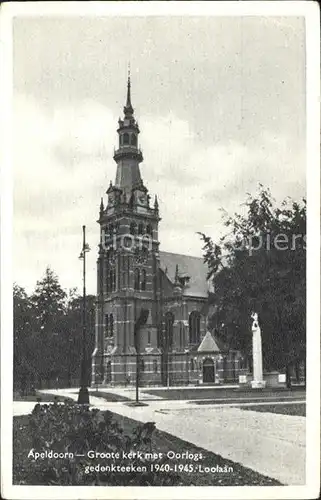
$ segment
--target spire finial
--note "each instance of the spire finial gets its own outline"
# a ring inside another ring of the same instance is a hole
[[[155,195],[154,207],[155,211],[158,211],[159,207],[157,195]]]
[[[101,196],[100,210],[100,212],[103,212],[104,210],[103,198]]]
[[[179,278],[179,268],[177,263],[176,268],[174,282],[174,293],[177,294],[181,294],[183,289],[182,284]]]
[[[130,63],[128,63],[128,70],[127,89],[127,94],[126,105],[124,108],[124,113],[127,114],[133,114],[133,110],[134,112],[131,102],[131,80],[130,67]]]
[[[179,271],[178,264],[176,264],[175,277],[175,282],[178,283],[179,275]]]

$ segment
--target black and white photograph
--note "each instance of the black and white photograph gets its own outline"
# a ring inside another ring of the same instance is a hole
[[[1,288],[2,486],[4,499],[53,498],[317,498],[319,493],[320,405],[320,243],[319,6],[313,2],[67,2],[3,3],[1,12],[4,109],[1,170]]]

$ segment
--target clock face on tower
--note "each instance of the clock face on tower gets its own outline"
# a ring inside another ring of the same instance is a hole
[[[141,205],[145,205],[146,203],[146,195],[143,193],[139,193],[138,196],[138,200]]]

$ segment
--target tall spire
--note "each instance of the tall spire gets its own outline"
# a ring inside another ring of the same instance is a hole
[[[139,167],[139,163],[143,161],[143,156],[138,144],[138,136],[140,132],[138,125],[133,114],[134,111],[131,102],[131,78],[130,71],[128,71],[127,90],[127,97],[126,104],[124,107],[124,118],[118,121],[119,126],[117,132],[119,136],[119,143],[118,148],[114,152],[114,159],[117,164],[117,168],[115,186],[123,190],[125,190],[129,198],[134,187],[139,187],[143,185]]]
[[[130,65],[128,65],[128,70],[127,89],[127,95],[126,104],[124,108],[124,114],[127,115],[132,115],[134,111],[134,110],[131,103],[131,88],[130,69]]]

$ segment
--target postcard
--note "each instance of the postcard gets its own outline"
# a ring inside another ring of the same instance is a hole
[[[1,392],[2,403],[1,450],[1,489],[5,499],[148,499],[225,499],[318,498],[320,482],[320,111],[320,16],[317,2],[196,2],[192,1],[68,2],[7,2],[1,6],[2,131],[1,136]]]

